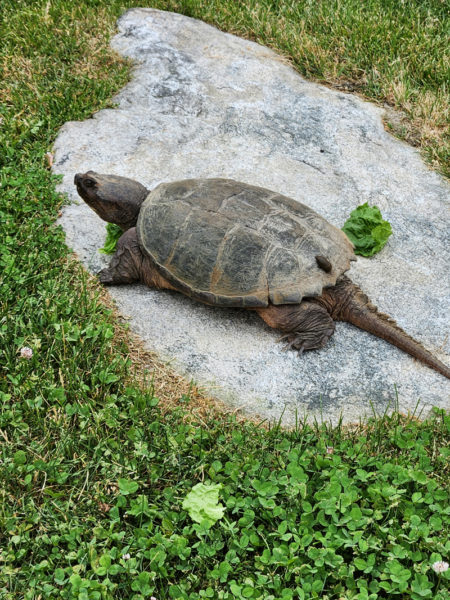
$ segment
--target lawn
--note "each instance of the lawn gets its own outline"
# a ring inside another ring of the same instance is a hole
[[[142,368],[144,351],[119,320],[101,287],[78,264],[65,245],[63,232],[54,225],[63,199],[57,195],[46,156],[59,129],[67,120],[82,120],[109,104],[112,96],[129,78],[130,66],[107,47],[117,17],[127,6],[146,5],[181,12],[270,45],[288,57],[303,75],[326,84],[359,93],[391,108],[388,118],[395,133],[417,145],[431,165],[449,176],[448,103],[448,4],[439,0],[373,0],[202,2],[193,0],[144,2],[93,0],[63,1],[1,0],[0,45],[0,366],[0,598],[5,600],[72,599],[284,599],[448,599],[450,542],[448,493],[450,445],[450,417],[437,409],[424,423],[414,416],[384,415],[353,427],[299,424],[291,431],[237,420],[223,413],[156,361],[147,376]],[[184,500],[199,482],[218,492],[217,519],[197,519]]]

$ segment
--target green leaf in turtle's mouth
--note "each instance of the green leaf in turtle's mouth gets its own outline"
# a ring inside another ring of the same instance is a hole
[[[122,229],[117,225],[113,223],[107,223],[106,227],[107,235],[104,246],[103,248],[99,249],[99,252],[105,254],[113,254],[116,249],[117,243],[119,239],[123,233]]]

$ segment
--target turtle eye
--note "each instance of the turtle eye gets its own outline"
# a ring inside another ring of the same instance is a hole
[[[94,187],[96,183],[93,179],[88,178],[84,180],[84,183],[85,187]]]

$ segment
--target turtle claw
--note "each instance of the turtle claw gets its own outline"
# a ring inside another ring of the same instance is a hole
[[[306,344],[303,340],[300,344],[297,340],[294,339],[286,344],[285,349],[288,350],[293,351],[297,351],[298,355],[301,356],[306,348]]]
[[[291,333],[285,335],[281,337],[276,341],[281,342],[285,342],[283,347],[283,351],[297,351],[300,357],[305,349],[306,345],[304,341],[299,341],[297,335]]]
[[[323,347],[327,342],[334,332],[334,326],[319,333],[317,336],[312,336],[310,332],[291,332],[281,337],[278,341],[286,342],[284,346],[284,351],[291,350],[297,351],[300,357],[305,351],[318,349]]]
[[[108,268],[106,268],[99,271],[97,275],[100,282],[104,285],[110,285],[114,283],[114,280],[112,274]]]

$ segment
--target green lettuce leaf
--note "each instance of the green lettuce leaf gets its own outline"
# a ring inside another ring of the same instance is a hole
[[[193,487],[184,500],[182,506],[184,510],[187,510],[191,518],[198,523],[202,523],[210,527],[214,525],[217,521],[223,517],[225,510],[222,504],[219,503],[219,492],[221,488],[221,484],[207,484],[199,483]]]
[[[350,217],[343,226],[342,229],[355,247],[355,254],[359,254],[365,256],[371,256],[378,252],[383,248],[392,232],[391,224],[383,219],[380,211],[377,206],[370,207],[367,203],[359,206],[351,212]]]
[[[112,223],[107,223],[106,228],[107,232],[107,236],[105,242],[104,248],[99,249],[99,252],[105,254],[112,254],[115,252],[118,240],[121,236],[123,232],[121,228],[117,225]]]

